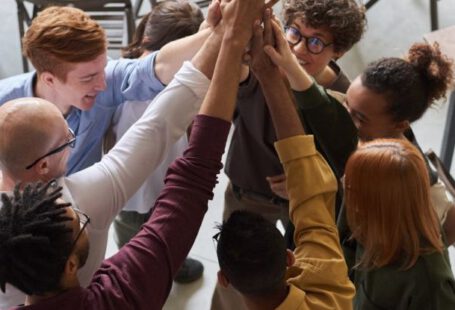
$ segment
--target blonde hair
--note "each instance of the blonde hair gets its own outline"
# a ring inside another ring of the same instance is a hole
[[[394,263],[398,264],[404,269],[412,268],[420,255],[433,252],[442,252],[443,246],[440,236],[440,229],[435,212],[430,203],[429,192],[430,186],[427,168],[419,151],[408,141],[392,139],[380,139],[362,145],[349,159],[346,166],[345,183],[345,192],[347,220],[353,236],[364,248],[364,253],[357,265],[363,268],[378,268]]]
[[[52,6],[40,12],[34,20],[24,36],[22,40],[24,55],[29,58],[38,73],[49,72],[55,75],[60,79],[65,81],[67,73],[71,68],[71,64],[90,61],[94,59],[106,51],[107,45],[105,32],[97,22],[90,18],[90,16],[81,10],[76,8]]]

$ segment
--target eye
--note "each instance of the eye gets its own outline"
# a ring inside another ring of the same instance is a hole
[[[300,40],[301,35],[299,31],[295,28],[294,27],[290,27],[286,29],[286,38],[290,43],[295,44]]]
[[[90,82],[94,79],[94,75],[92,75],[81,79],[82,84],[83,83],[87,83]]]
[[[316,52],[321,52],[324,47],[324,43],[319,38],[315,37],[309,37],[307,43],[310,49]]]

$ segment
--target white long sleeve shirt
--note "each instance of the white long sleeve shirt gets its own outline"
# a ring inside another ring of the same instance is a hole
[[[79,272],[79,279],[82,286],[88,285],[94,273],[99,267],[105,255],[109,227],[115,217],[128,200],[138,189],[144,181],[160,163],[171,147],[186,131],[193,118],[197,113],[208,88],[210,81],[189,62],[185,62],[170,84],[154,99],[142,116],[125,134],[109,153],[99,162],[90,167],[58,180],[59,184],[63,186],[63,199],[88,215],[91,221],[88,227],[90,250],[86,264]],[[0,308],[4,309],[24,302],[25,294],[7,284],[6,294],[0,294]]]
[[[149,212],[154,204],[164,186],[164,178],[170,164],[177,158],[181,156],[188,145],[188,140],[186,135],[183,135],[176,143],[172,145],[161,163],[145,181],[139,189],[127,202],[123,208],[123,211],[134,211],[141,214],[145,214]],[[116,109],[112,122],[112,133],[117,142],[138,119],[142,116],[144,112],[151,103],[151,101],[126,101]]]

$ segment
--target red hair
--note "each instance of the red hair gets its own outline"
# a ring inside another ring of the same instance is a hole
[[[364,248],[364,252],[358,265],[367,268],[378,268],[397,262],[404,270],[413,266],[420,255],[437,251],[442,252],[443,246],[440,236],[440,229],[436,214],[430,203],[429,192],[430,187],[427,168],[419,151],[409,141],[390,139],[382,139],[363,144],[349,159],[346,167],[345,182],[345,191],[347,218],[353,236]]]
[[[105,33],[101,26],[86,13],[79,9],[70,7],[62,7],[54,6],[46,9],[39,13],[37,17],[33,20],[22,41],[24,55],[29,58],[38,73],[49,72],[55,75],[60,79],[65,81],[68,71],[72,69],[72,64],[91,61],[106,52],[107,45]]]

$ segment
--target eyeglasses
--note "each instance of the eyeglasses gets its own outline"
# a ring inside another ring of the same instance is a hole
[[[68,130],[70,138],[67,142],[50,151],[44,155],[35,160],[34,162],[27,166],[26,167],[25,169],[28,170],[38,163],[38,162],[44,158],[54,154],[58,153],[62,151],[67,147],[74,148],[76,141],[76,137],[74,133],[71,129],[72,128],[68,128]]]
[[[285,27],[285,36],[288,43],[292,45],[296,45],[304,39],[305,45],[308,51],[312,54],[319,54],[327,47],[334,44],[330,43],[327,44],[317,37],[307,37],[301,34],[297,28],[290,26],[287,27]]]
[[[70,253],[72,252],[75,245],[85,229],[90,222],[90,219],[88,215],[79,210],[75,208],[73,208],[78,217],[80,225],[80,229],[78,233],[71,246]]]

